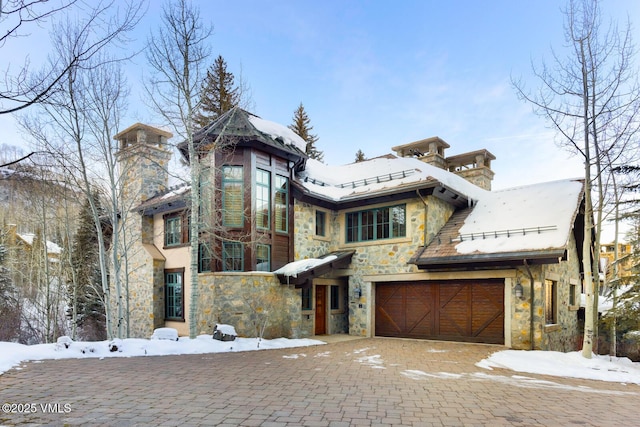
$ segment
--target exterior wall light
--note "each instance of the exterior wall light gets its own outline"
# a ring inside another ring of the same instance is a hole
[[[518,281],[514,289],[515,293],[515,296],[520,299],[524,299],[523,294],[524,294],[523,287]]]
[[[355,299],[360,299],[362,295],[361,287],[360,289],[359,287],[354,289],[354,295]]]

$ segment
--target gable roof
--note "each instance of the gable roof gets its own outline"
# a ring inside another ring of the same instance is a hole
[[[428,246],[419,250],[409,262],[425,269],[475,264],[509,265],[517,263],[521,264],[523,259],[531,260],[536,263],[552,263],[565,256],[570,237],[582,202],[584,186],[582,180],[563,180],[520,187],[486,193],[473,207],[456,211]]]
[[[285,126],[261,118],[240,108],[236,107],[222,115],[216,120],[194,134],[194,143],[198,149],[206,149],[208,145],[212,145],[217,141],[217,146],[223,148],[225,144],[231,146],[252,146],[266,152],[272,153],[297,163],[303,163],[307,157],[305,152],[306,142],[294,132]],[[178,148],[185,159],[189,160],[187,140],[178,144]]]

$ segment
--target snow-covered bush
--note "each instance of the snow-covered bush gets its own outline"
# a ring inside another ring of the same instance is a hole
[[[155,329],[151,337],[152,340],[165,340],[178,341],[178,334],[177,330],[173,328],[164,327]]]
[[[58,338],[56,343],[55,348],[56,351],[69,348],[73,342],[73,340],[68,336],[62,336]]]

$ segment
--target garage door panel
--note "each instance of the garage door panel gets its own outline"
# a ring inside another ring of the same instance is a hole
[[[504,290],[502,281],[453,281],[447,282],[403,282],[379,284],[376,288],[376,335],[402,337],[496,343],[504,343]]]

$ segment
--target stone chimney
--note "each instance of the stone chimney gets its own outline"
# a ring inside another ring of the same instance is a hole
[[[491,169],[491,161],[497,158],[486,149],[482,149],[453,156],[446,158],[449,171],[461,176],[476,185],[486,190],[491,190],[491,183],[495,174]]]
[[[421,140],[398,146],[392,147],[398,157],[415,157],[424,162],[442,169],[448,169],[444,155],[445,150],[451,146],[443,140],[436,136]]]
[[[447,170],[460,176],[480,187],[487,190],[491,190],[491,183],[495,174],[491,169],[491,161],[496,159],[494,155],[485,149],[470,152],[448,157],[444,156],[445,150],[451,146],[440,138],[436,136],[398,146],[392,147],[398,157],[415,157],[420,160],[439,168]]]
[[[130,209],[159,193],[165,191],[168,186],[168,164],[172,153],[168,150],[167,140],[173,136],[170,132],[139,123],[136,123],[113,137],[120,145],[117,155],[123,187],[123,198],[133,206],[124,207]]]

